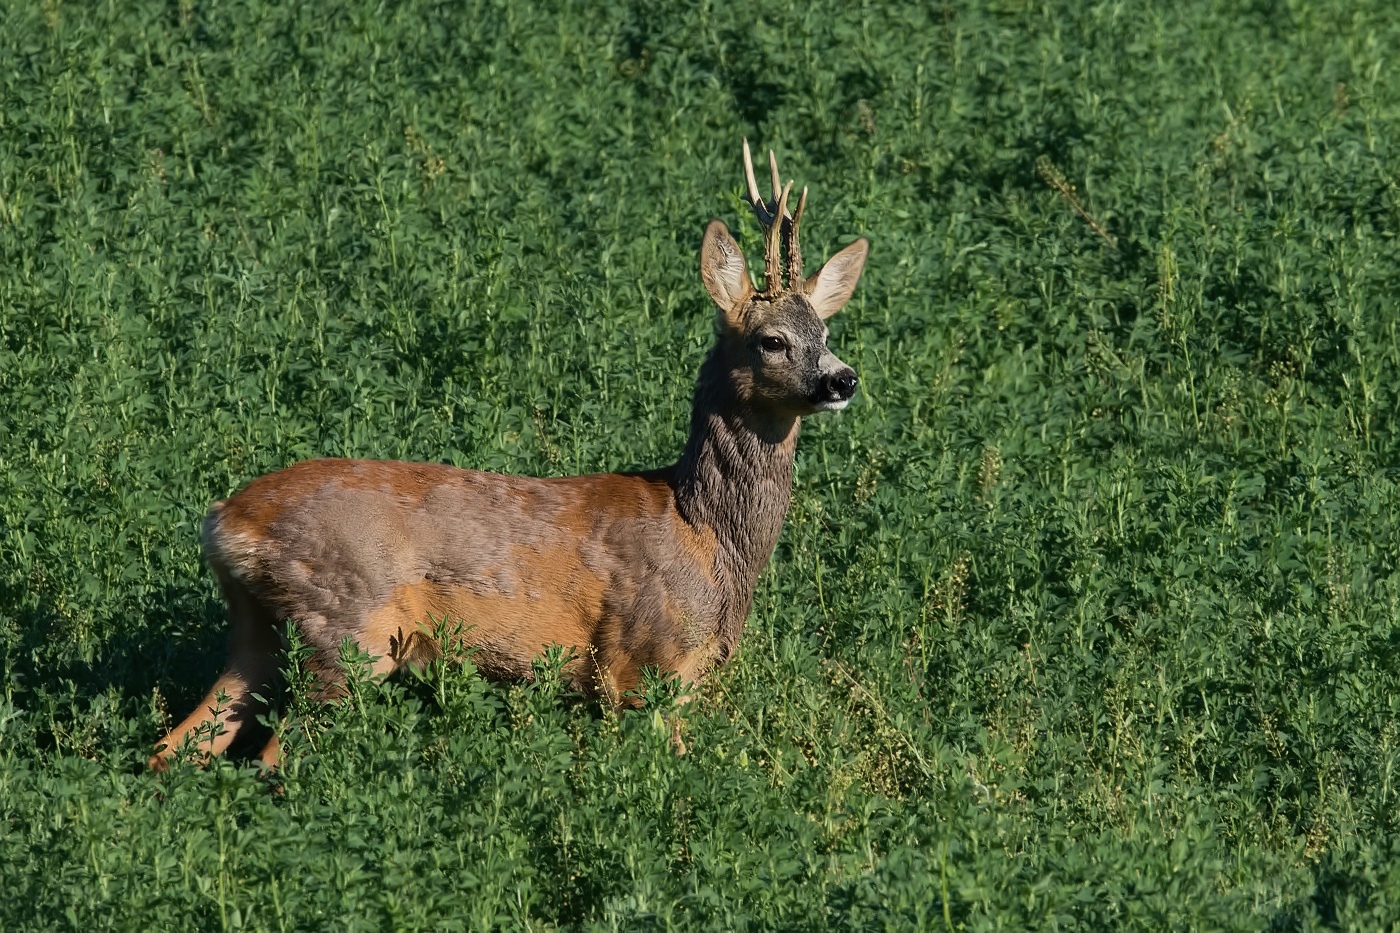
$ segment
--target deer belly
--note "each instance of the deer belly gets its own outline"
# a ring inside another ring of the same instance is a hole
[[[527,580],[508,594],[481,586],[426,580],[396,587],[386,601],[367,616],[363,642],[387,652],[399,663],[422,662],[444,650],[454,653],[469,648],[474,665],[489,679],[523,678],[531,673],[531,662],[552,644],[572,649],[579,658],[586,654],[601,606],[601,585],[596,588],[576,585],[560,588],[533,586]]]

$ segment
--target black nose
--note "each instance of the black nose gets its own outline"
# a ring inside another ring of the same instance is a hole
[[[825,378],[825,394],[828,399],[834,401],[842,401],[850,399],[854,394],[858,385],[858,378],[852,370],[848,369]]]

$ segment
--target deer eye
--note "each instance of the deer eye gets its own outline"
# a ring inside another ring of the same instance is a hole
[[[787,344],[783,338],[771,335],[761,338],[761,346],[764,351],[771,352],[782,352],[787,348]]]

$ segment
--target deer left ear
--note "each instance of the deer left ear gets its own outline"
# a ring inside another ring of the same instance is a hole
[[[804,281],[802,288],[819,317],[826,319],[838,312],[850,299],[857,285],[868,255],[869,241],[861,237],[831,257],[820,270]]]
[[[722,319],[731,327],[737,326],[744,303],[754,293],[743,254],[722,220],[714,219],[706,228],[701,247],[701,275],[708,292],[719,308]]]

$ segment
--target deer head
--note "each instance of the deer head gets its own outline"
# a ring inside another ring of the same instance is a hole
[[[765,243],[765,285],[761,291],[754,290],[743,254],[722,220],[712,220],[705,231],[701,252],[701,276],[718,309],[718,352],[723,358],[740,405],[780,416],[799,417],[819,411],[841,409],[849,402],[859,384],[855,372],[828,349],[826,320],[842,308],[853,294],[868,254],[868,241],[862,237],[835,254],[819,271],[804,279],[798,231],[808,195],[803,189],[794,215],[787,209],[792,184],[781,185],[775,155],[768,153],[773,193],[766,202],[759,193],[747,139],[742,146],[749,201],[763,231]],[[782,254],[786,253],[786,283]]]

